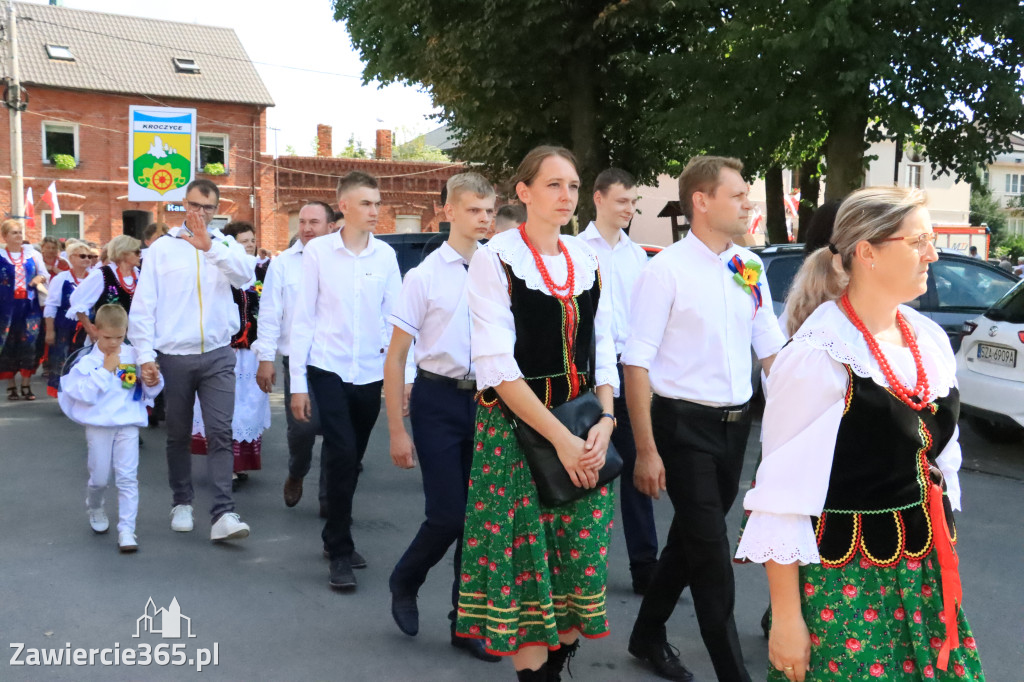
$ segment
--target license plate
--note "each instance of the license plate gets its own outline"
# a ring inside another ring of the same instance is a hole
[[[979,360],[992,364],[1014,368],[1016,365],[1017,350],[1011,349],[985,344],[978,344],[977,356]]]

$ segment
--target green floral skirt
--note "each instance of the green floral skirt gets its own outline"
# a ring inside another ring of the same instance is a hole
[[[844,568],[827,568],[817,563],[800,567],[803,615],[811,636],[811,668],[806,680],[896,680],[908,682],[922,680],[985,680],[975,640],[962,610],[958,614],[959,647],[951,651],[946,672],[937,668],[938,653],[946,636],[945,619],[942,612],[942,590],[937,554],[934,549],[923,560],[905,559],[895,566],[887,568],[877,567],[859,555]],[[768,681],[783,682],[787,678],[769,664]]]
[[[483,639],[488,652],[510,656],[526,646],[559,647],[558,634],[577,629],[584,637],[597,638],[609,634],[605,603],[608,549],[613,522],[614,496],[612,486],[603,486],[570,505],[548,508],[539,504],[536,487],[512,429],[498,406],[479,406],[474,458],[469,484],[456,629],[458,636]]]

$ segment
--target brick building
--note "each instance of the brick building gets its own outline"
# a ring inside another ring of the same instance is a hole
[[[309,200],[322,200],[334,205],[337,182],[340,177],[353,170],[363,171],[378,178],[380,184],[382,207],[377,228],[377,233],[437,231],[439,222],[443,220],[441,192],[448,178],[465,169],[461,164],[411,161],[396,161],[392,159],[392,132],[387,130],[377,130],[374,159],[335,158],[332,153],[332,132],[330,126],[320,125],[317,131],[318,157],[283,156],[276,159],[264,155],[266,163],[262,168],[263,212],[260,217],[262,231],[260,244],[276,250],[286,248],[289,237],[296,229],[299,209]]]
[[[274,103],[233,30],[79,10],[55,6],[17,3],[20,78],[30,97],[27,110],[22,114],[24,183],[37,197],[56,179],[62,219],[52,226],[45,205],[37,203],[36,227],[27,232],[33,242],[45,235],[78,236],[101,243],[123,232],[136,235],[156,217],[156,203],[127,201],[129,106],[133,104],[196,108],[199,170],[207,163],[223,163],[226,173],[209,177],[221,187],[221,219],[253,220],[261,213],[260,152],[265,146],[266,108]],[[6,153],[0,159],[0,209],[10,213],[10,158]],[[59,171],[52,160],[55,153],[74,157],[76,168]],[[9,140],[9,119],[0,115],[0,139]],[[0,73],[8,73],[5,48],[0,59]],[[0,10],[6,11],[6,2],[0,1]],[[174,224],[173,213],[165,219]]]

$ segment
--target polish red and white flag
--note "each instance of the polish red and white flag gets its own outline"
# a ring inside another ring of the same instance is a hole
[[[35,212],[34,207],[33,192],[31,187],[26,189],[24,209],[24,220],[26,228],[35,228]]]
[[[57,194],[56,184],[54,180],[41,197],[41,201],[44,201],[52,207],[51,217],[51,221],[54,226],[56,222],[61,216]]]

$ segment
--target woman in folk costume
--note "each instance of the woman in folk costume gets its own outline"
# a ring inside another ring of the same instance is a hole
[[[71,297],[67,317],[78,321],[86,331],[90,339],[90,343],[96,339],[96,330],[92,322],[96,311],[105,304],[117,304],[129,312],[140,273],[139,269],[141,248],[141,241],[128,235],[115,236],[105,247],[109,263],[94,268],[75,290]]]
[[[952,510],[960,508],[958,420],[959,404],[954,358],[947,336],[940,327],[904,304],[926,291],[929,264],[937,260],[931,223],[921,193],[900,188],[867,188],[851,194],[841,205],[830,244],[811,255],[798,274],[789,297],[790,327],[799,329],[773,365],[764,417],[763,460],[743,505],[750,511],[736,556],[765,564],[771,593],[772,625],[769,641],[769,680],[984,679],[976,645],[962,609]]]
[[[63,366],[68,357],[83,346],[88,337],[82,324],[73,318],[68,318],[67,313],[70,308],[72,295],[88,275],[90,248],[85,243],[76,242],[67,247],[67,256],[71,264],[71,269],[58,272],[50,281],[48,298],[43,313],[45,326],[46,360],[48,379],[47,393],[52,397],[57,398]]]
[[[618,383],[607,302],[602,307],[597,258],[590,248],[574,237],[560,236],[560,228],[571,220],[578,200],[579,179],[573,154],[559,147],[537,147],[524,158],[514,179],[517,195],[529,213],[525,224],[497,235],[476,253],[469,267],[468,298],[472,321],[472,353],[480,395],[474,458],[470,476],[461,569],[462,579],[456,627],[457,636],[483,639],[489,653],[512,656],[519,680],[557,680],[567,657],[576,652],[579,636],[595,638],[609,634],[605,605],[606,562],[614,507],[612,485],[596,485],[614,425],[613,392]],[[576,502],[552,509],[540,504],[537,489],[504,409],[508,409],[557,447],[558,457],[575,484],[591,491]],[[571,434],[549,410],[592,389],[607,413],[590,431],[586,441]],[[596,338],[595,388],[586,384],[592,338]]]
[[[6,245],[0,253],[0,378],[8,381],[8,400],[36,400],[31,388],[31,377],[37,369],[41,358],[42,299],[46,294],[45,285],[49,278],[40,255],[23,242],[24,233],[20,221],[8,219],[0,223],[0,236]],[[21,378],[20,396],[15,381],[19,374]]]
[[[234,471],[235,481],[247,479],[246,471],[261,470],[262,431],[269,427],[271,419],[268,394],[259,389],[256,380],[259,359],[251,348],[257,337],[257,326],[260,296],[269,261],[259,265],[255,263],[255,279],[245,290],[232,288],[233,297],[239,309],[240,323],[239,331],[232,337],[231,346],[235,349],[236,359],[235,372],[236,380],[234,410],[232,422],[233,433]],[[222,229],[222,233],[233,238],[241,244],[250,256],[256,256],[256,240],[254,228],[249,222],[237,221],[228,224]],[[206,454],[206,438],[197,396],[194,413],[192,452],[196,454]]]

